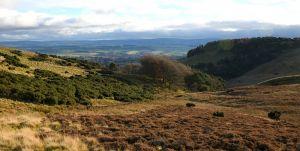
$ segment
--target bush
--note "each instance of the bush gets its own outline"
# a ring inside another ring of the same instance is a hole
[[[224,113],[222,112],[215,112],[214,111],[213,116],[218,117],[224,117]]]
[[[0,52],[0,56],[3,56],[5,58],[4,62],[7,62],[9,64],[17,67],[28,68],[28,66],[24,64],[21,63],[19,58],[16,56],[11,56]]]
[[[268,117],[271,119],[276,120],[280,120],[281,112],[277,111],[272,111],[268,113]]]
[[[22,51],[18,50],[11,50],[10,52],[19,56],[20,56],[24,55],[22,53]]]
[[[102,68],[102,65],[98,63],[85,60],[78,59],[74,58],[61,58],[64,60],[60,62],[63,63],[67,64],[65,65],[76,64],[76,66],[83,68],[87,70],[100,69]]]
[[[15,67],[9,66],[8,69],[11,70],[15,70]]]
[[[194,107],[197,106],[193,103],[186,103],[186,107]]]
[[[192,75],[186,76],[185,78],[185,82],[188,89],[192,91],[213,91],[220,90],[224,89],[224,81],[221,79],[205,73],[199,72],[197,72]]]
[[[49,57],[48,55],[44,54],[38,54],[37,56],[29,58],[29,60],[34,61],[47,61]]]
[[[61,77],[59,75],[53,72],[47,70],[35,69],[34,72],[35,77],[40,78],[48,78]]]
[[[55,60],[56,64],[63,66],[72,66],[72,63],[69,62],[65,60],[56,60],[56,62]]]

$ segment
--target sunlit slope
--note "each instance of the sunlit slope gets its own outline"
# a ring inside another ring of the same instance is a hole
[[[61,59],[56,57],[48,56],[39,60],[38,59],[38,58],[42,58],[37,54],[32,52],[24,51],[19,52],[21,51],[12,48],[8,48],[0,47],[0,56],[6,55],[9,57],[16,57],[19,63],[20,63],[26,66],[22,67],[24,66],[17,66],[10,63],[7,63],[7,61],[0,61],[0,70],[16,74],[20,74],[29,76],[33,76],[33,73],[35,69],[39,69],[51,71],[65,77],[69,77],[75,75],[83,75],[85,72],[85,70],[81,68],[74,65],[65,66],[59,65],[61,64],[57,63],[61,61]]]
[[[273,78],[287,76],[300,75],[300,47],[299,49],[295,49],[290,51],[290,53],[287,53],[279,57],[252,70],[240,77],[230,80],[227,84],[228,86],[232,86],[243,85],[260,83],[260,82],[268,80]]]

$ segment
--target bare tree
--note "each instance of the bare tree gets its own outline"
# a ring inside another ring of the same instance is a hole
[[[158,82],[160,82],[166,85],[179,85],[184,83],[184,77],[188,75],[192,74],[192,70],[190,68],[183,64],[179,62],[169,59],[168,57],[156,55],[147,55],[143,57],[142,57],[140,61],[141,63],[141,72],[144,74],[149,76],[153,78]]]

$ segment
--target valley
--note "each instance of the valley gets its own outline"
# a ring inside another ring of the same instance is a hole
[[[195,50],[197,55],[178,60],[159,55],[147,55],[140,57],[136,63],[107,63],[102,64],[70,55],[69,57],[43,54],[20,49],[0,47],[0,150],[6,151],[15,150],[78,151],[111,150],[163,150],[279,150],[298,151],[300,147],[300,87],[298,66],[299,48],[295,48],[298,40],[266,38],[270,46],[259,46],[261,42],[254,40],[263,51],[275,51],[276,55],[263,54],[270,58],[266,60],[262,59],[251,68],[243,68],[248,63],[234,64],[236,60],[229,57],[241,58],[245,57],[239,54],[231,41],[214,42],[189,52],[188,57]],[[252,62],[261,52],[254,50],[253,54],[249,52],[247,58]],[[185,66],[196,61],[202,61],[208,63],[203,66]],[[244,49],[244,43],[251,40],[232,40]],[[279,40],[281,47],[292,48],[284,51],[273,47],[278,45]],[[212,56],[223,54],[213,60],[209,59],[208,54]],[[230,72],[238,68],[244,69],[233,74]],[[228,59],[226,64],[220,64],[224,58]],[[211,68],[206,68],[214,63],[218,65]],[[220,67],[229,70],[212,70]],[[233,75],[238,76],[231,79],[226,79]],[[202,50],[199,57],[198,50]],[[216,49],[215,42],[219,45]]]
[[[146,54],[158,54],[167,55],[175,58],[179,58],[184,57],[187,51],[195,47],[200,44],[205,44],[212,39],[186,39],[164,38],[159,38],[157,39],[139,39],[117,40],[107,40],[67,41],[4,41],[0,41],[0,45],[8,47],[19,48],[30,51],[51,55],[74,57],[93,61],[101,63],[106,63],[115,62],[121,64],[132,62],[137,62],[138,59]]]

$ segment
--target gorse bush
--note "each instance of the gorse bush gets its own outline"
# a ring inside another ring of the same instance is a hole
[[[39,55],[29,58],[29,60],[34,61],[41,61],[42,62],[43,61],[47,61],[49,57],[48,55],[44,54],[37,54]]]
[[[218,117],[224,117],[224,112],[222,112],[216,111],[218,112],[214,112],[213,115],[213,116]]]
[[[76,66],[89,70],[96,69],[101,69],[102,67],[102,65],[98,63],[85,60],[83,60],[75,58],[66,58],[62,57],[60,58],[64,60],[62,61],[56,62],[62,65],[68,66],[72,64],[76,64]]]
[[[186,86],[189,90],[194,91],[213,91],[220,90],[224,89],[224,81],[221,79],[217,77],[201,72],[197,72],[192,75],[186,76],[185,79]]]
[[[3,56],[5,58],[4,62],[7,62],[9,64],[17,67],[28,68],[28,66],[24,64],[21,63],[19,58],[16,56],[11,56],[7,54],[1,53],[0,51],[0,56]]]
[[[271,119],[276,120],[280,120],[281,112],[277,111],[272,111],[268,113],[268,117]]]
[[[47,70],[35,69],[34,72],[35,77],[40,78],[46,78],[61,77],[59,75],[53,72]]]
[[[18,100],[28,102],[46,104],[50,105],[63,104],[70,105],[78,103],[83,104],[89,104],[89,99],[100,99],[106,97],[112,97],[117,100],[122,101],[130,102],[135,101],[139,101],[152,98],[152,93],[150,89],[145,89],[143,85],[128,84],[128,83],[118,80],[112,77],[105,77],[97,75],[90,75],[85,77],[81,76],[76,76],[69,78],[62,77],[56,74],[49,71],[39,70],[35,70],[34,74],[36,74],[34,78],[26,76],[8,73],[0,70],[0,97]]]
[[[18,50],[11,50],[10,52],[19,56],[20,56],[24,55],[22,53],[22,51]]]

